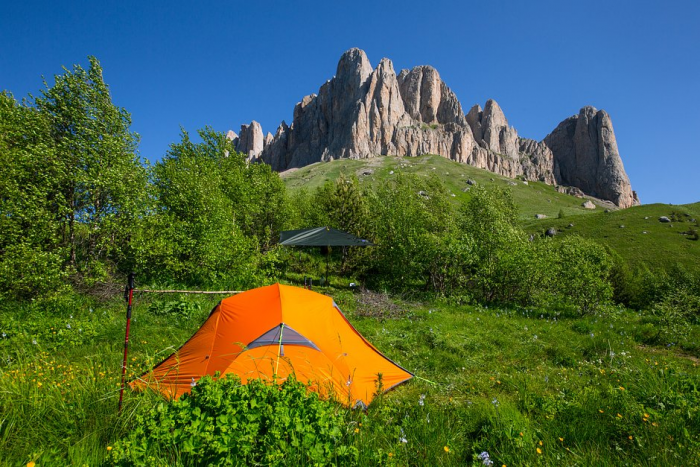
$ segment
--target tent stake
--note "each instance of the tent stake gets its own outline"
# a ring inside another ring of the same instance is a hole
[[[126,325],[124,349],[124,354],[122,368],[121,386],[118,407],[118,411],[121,412],[122,406],[123,396],[125,385],[127,362],[128,346],[133,297],[135,273],[131,272],[128,277],[128,283],[125,290],[125,298],[127,302]]]

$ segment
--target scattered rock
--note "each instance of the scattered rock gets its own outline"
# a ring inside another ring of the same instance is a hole
[[[472,179],[467,179],[466,183],[470,185],[476,185],[477,182]]]
[[[585,201],[587,202],[582,203],[582,206],[586,209],[596,209],[596,206],[593,202],[589,200]]]
[[[646,231],[641,232],[644,234],[645,234],[649,233]]]
[[[650,218],[647,216],[645,216],[644,219],[647,220]]]
[[[672,221],[666,216],[661,216],[660,218],[659,216],[659,221],[663,223],[669,223]]]
[[[528,181],[523,181],[522,183],[525,185],[529,185]]]
[[[373,174],[373,170],[369,169],[362,171],[362,175],[367,176],[371,175]]]
[[[392,170],[388,173],[391,175],[395,174],[394,173],[394,171]]]
[[[569,225],[568,223],[568,228],[573,228],[574,226],[573,222],[572,224],[571,222]]]
[[[470,187],[466,187],[461,190],[463,192],[468,192],[470,191]]]
[[[536,214],[535,217],[537,219],[546,219],[547,217],[547,215],[541,214]]]
[[[418,192],[419,195],[425,198],[429,198],[429,195],[424,191],[422,190]]]
[[[619,228],[625,228],[625,225],[620,225]]]
[[[556,229],[552,228],[549,228],[545,233],[546,236],[551,237],[553,237],[558,234],[557,233]]]
[[[566,194],[580,198],[582,198],[586,195],[579,188],[572,186],[567,187],[563,186],[557,186],[557,191],[561,193]]]

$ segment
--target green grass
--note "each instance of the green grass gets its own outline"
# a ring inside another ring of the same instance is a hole
[[[387,298],[367,304],[359,294],[343,287],[321,290],[332,295],[358,330],[389,357],[427,381],[416,378],[381,397],[367,412],[351,412],[343,442],[359,449],[359,465],[480,465],[474,457],[486,450],[496,465],[697,465],[700,453],[700,374],[697,369],[700,328],[694,325],[686,342],[651,346],[656,322],[639,314],[612,308],[603,315],[575,319],[538,310],[454,306],[440,302],[410,303]],[[123,415],[116,414],[123,344],[124,304],[119,300],[102,303],[79,297],[57,303],[3,305],[0,321],[5,336],[0,342],[0,465],[23,465],[32,460],[39,465],[99,465],[106,460],[107,448],[128,433],[136,413],[160,400],[155,394],[126,392]],[[147,297],[136,297],[129,363],[129,377],[150,368],[181,344],[200,326],[219,297]],[[150,312],[167,309],[172,301],[194,302],[191,313],[175,318]]]
[[[540,233],[553,226],[562,236],[574,234],[593,239],[613,249],[633,266],[645,264],[653,269],[666,269],[677,264],[688,270],[696,271],[700,270],[700,241],[691,240],[689,236],[682,234],[692,229],[700,229],[697,222],[691,222],[692,219],[700,220],[700,203],[679,206],[662,204],[644,205],[607,213],[599,212],[589,216],[573,216],[556,219],[532,220],[523,224],[527,232]],[[681,222],[662,223],[658,220],[662,216],[670,217],[676,211]]]

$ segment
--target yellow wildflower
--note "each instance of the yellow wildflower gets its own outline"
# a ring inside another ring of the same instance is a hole
[[[599,411],[601,414],[605,412],[601,409],[599,409]]]
[[[542,446],[543,444],[543,442],[541,441],[539,441],[539,445]]]
[[[537,453],[538,454],[542,454],[542,451],[539,447],[536,449]]]
[[[623,418],[623,416],[622,415],[618,413],[616,416],[619,418]]]
[[[109,451],[113,450],[112,449],[112,447],[111,446],[107,446],[106,450],[107,449]]]
[[[393,455],[393,452],[389,452],[388,455],[388,457],[393,457],[394,453]]]
[[[564,441],[564,438],[560,437],[559,436],[559,441],[562,442]]]
[[[631,441],[633,438],[633,436],[631,435],[628,437]]]
[[[27,467],[33,467],[35,466],[35,462],[31,461],[27,463]]]
[[[358,434],[360,430],[358,429],[360,428],[355,428],[354,432],[357,434],[357,432]]]
[[[444,446],[444,448],[443,448],[446,453],[449,453],[450,451],[449,447],[448,446]]]

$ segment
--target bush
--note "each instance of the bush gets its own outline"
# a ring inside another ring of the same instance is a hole
[[[355,461],[358,453],[356,448],[347,446],[343,441],[347,432],[346,409],[331,402],[320,400],[317,393],[311,392],[300,382],[290,379],[279,385],[266,383],[260,380],[251,380],[244,386],[235,375],[219,379],[203,377],[190,393],[173,402],[160,404],[136,416],[135,426],[127,439],[116,443],[111,453],[111,463],[118,465],[291,465],[330,464],[345,465]]]
[[[19,300],[33,298],[38,296],[55,294],[66,289],[65,281],[68,274],[62,267],[62,259],[60,255],[53,252],[45,251],[25,243],[20,243],[8,247],[0,258],[0,297]]]
[[[165,316],[176,317],[185,319],[189,319],[193,314],[197,313],[201,310],[201,306],[199,303],[183,301],[169,301],[165,302],[159,301],[151,304],[148,309],[149,312],[157,316]]]
[[[610,272],[613,265],[612,260],[603,247],[592,241],[575,236],[569,236],[553,245],[553,259],[549,273],[548,287],[550,296],[549,300],[562,305],[575,307],[582,314],[590,313],[596,311],[600,305],[607,303],[612,299],[613,289],[609,281]]]

